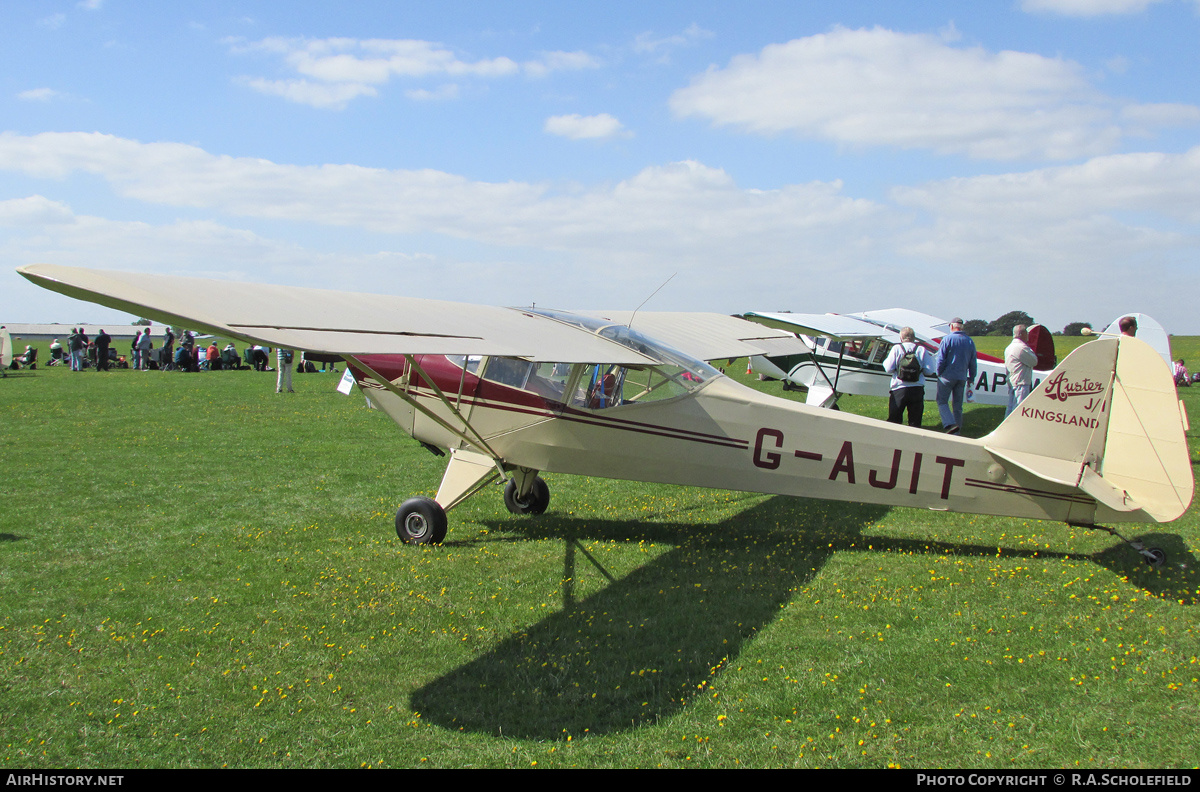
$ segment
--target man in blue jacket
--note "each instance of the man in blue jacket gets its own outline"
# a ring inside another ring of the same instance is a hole
[[[977,371],[977,358],[976,349],[972,339],[962,331],[963,319],[955,317],[950,323],[951,334],[942,338],[939,349],[937,370],[938,374],[937,403],[944,431],[950,434],[957,434],[961,431],[964,395],[969,384],[974,382]]]

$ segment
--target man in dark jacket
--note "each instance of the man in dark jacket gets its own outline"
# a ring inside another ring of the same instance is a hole
[[[99,333],[96,337],[95,342],[97,371],[109,371],[109,349],[111,342],[111,337],[101,328]]]
[[[85,344],[83,338],[81,329],[72,328],[72,332],[69,338],[69,349],[71,361],[71,371],[82,371],[84,367],[83,365]]]

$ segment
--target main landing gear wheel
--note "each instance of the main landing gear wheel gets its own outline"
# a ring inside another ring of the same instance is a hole
[[[541,477],[536,477],[529,492],[522,498],[517,495],[517,486],[515,481],[510,479],[504,489],[504,501],[507,508],[511,513],[539,515],[545,512],[549,504],[550,495],[548,486]]]
[[[395,522],[398,537],[406,543],[415,544],[441,544],[447,532],[448,522],[444,509],[435,501],[424,497],[416,497],[405,501],[397,511]]]

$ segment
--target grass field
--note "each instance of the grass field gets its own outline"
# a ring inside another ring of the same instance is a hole
[[[1194,767],[1200,754],[1200,538],[1195,507],[1172,525],[1126,527],[1168,551],[1168,566],[1152,570],[1111,537],[1057,524],[550,475],[549,513],[533,519],[509,515],[496,488],[451,511],[449,540],[441,547],[403,546],[393,534],[393,511],[409,495],[434,494],[444,465],[355,396],[340,396],[334,375],[297,375],[295,395],[275,395],[273,373],[83,372],[39,368],[0,381],[0,436],[8,483],[0,524],[0,763],[3,767],[685,767]],[[1000,421],[1000,408],[969,408],[965,433],[978,437]],[[882,418],[884,400],[849,396],[842,407]],[[1197,357],[1200,338],[1176,338],[1176,355]],[[1196,416],[1200,387],[1182,394]],[[1197,430],[1191,430],[1192,461],[1200,459]],[[752,385],[779,394],[778,382]]]

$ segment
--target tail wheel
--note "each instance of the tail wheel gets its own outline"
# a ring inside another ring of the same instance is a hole
[[[538,515],[544,513],[549,505],[550,495],[548,486],[541,477],[536,477],[530,490],[524,497],[519,497],[517,493],[517,485],[511,478],[505,486],[504,495],[505,504],[510,513]]]
[[[1166,554],[1162,549],[1155,547],[1147,549],[1144,553],[1148,563],[1155,567],[1162,567],[1166,560]]]
[[[397,511],[395,522],[398,537],[405,542],[411,544],[440,544],[444,539],[447,532],[448,523],[445,511],[436,501],[423,497],[416,497],[405,501]]]

